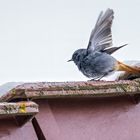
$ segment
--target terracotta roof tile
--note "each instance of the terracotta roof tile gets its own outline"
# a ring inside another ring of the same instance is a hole
[[[127,80],[121,81],[111,81],[107,82],[103,81],[98,81],[78,82],[48,82],[30,83],[26,83],[18,86],[10,91],[6,94],[1,97],[0,100],[1,102],[14,100],[15,99],[20,99],[27,98],[25,99],[32,98],[30,99],[39,98],[48,98],[75,97],[106,97],[119,96],[132,95],[139,94],[140,92],[140,80],[135,80],[131,81]]]
[[[38,113],[38,105],[36,103],[29,101],[24,102],[26,101],[22,102],[18,102],[14,103],[9,102],[11,103],[6,102],[0,103],[0,115],[14,115],[14,114],[18,115],[22,115],[27,114],[25,115],[30,114],[34,114]]]

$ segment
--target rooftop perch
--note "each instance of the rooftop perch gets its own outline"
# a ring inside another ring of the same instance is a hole
[[[78,98],[85,97],[107,97],[126,96],[136,96],[140,95],[140,79],[136,79],[136,80],[129,81],[131,80],[112,81],[98,81],[78,82],[47,82],[31,83],[27,83],[20,85],[15,88],[11,90],[0,98],[0,102],[6,102],[15,100],[20,99],[20,100],[25,99],[31,99],[48,98],[63,98],[80,97]]]
[[[27,83],[22,84],[12,89],[8,92],[0,96],[0,138],[4,138],[5,140],[14,139],[21,139],[19,140],[29,139],[50,140],[50,139],[57,140],[55,139],[73,140],[86,139],[105,140],[112,139],[113,135],[114,140],[123,139],[140,139],[139,131],[140,127],[139,123],[140,119],[140,109],[139,104],[135,105],[134,103],[138,103],[140,98],[140,79],[133,80],[107,81],[95,81],[67,82],[49,82]]]

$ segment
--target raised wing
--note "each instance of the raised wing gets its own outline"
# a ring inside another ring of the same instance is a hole
[[[111,47],[112,45],[112,37],[111,30],[112,22],[114,17],[114,13],[112,9],[107,9],[105,13],[103,15],[103,12],[101,12],[98,18],[94,29],[92,30],[91,35],[89,41],[88,47],[87,49],[91,51],[98,50],[96,51],[101,51],[108,47]]]
[[[129,44],[124,44],[124,45],[117,47],[113,47],[102,50],[102,52],[104,52],[108,54],[111,54],[123,47]]]

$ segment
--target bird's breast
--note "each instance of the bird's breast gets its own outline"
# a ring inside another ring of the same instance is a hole
[[[101,75],[107,74],[112,71],[113,71],[115,63],[116,60],[111,56],[107,54],[97,53],[93,54],[90,54],[84,58],[78,63],[78,67],[81,72],[88,77],[99,77]]]

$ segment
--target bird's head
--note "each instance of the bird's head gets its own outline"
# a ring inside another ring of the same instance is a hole
[[[86,49],[79,49],[77,50],[73,53],[73,54],[71,59],[69,60],[68,61],[68,62],[73,61],[74,61],[75,65],[76,64],[81,60],[82,60],[85,55],[86,55],[87,51]]]

